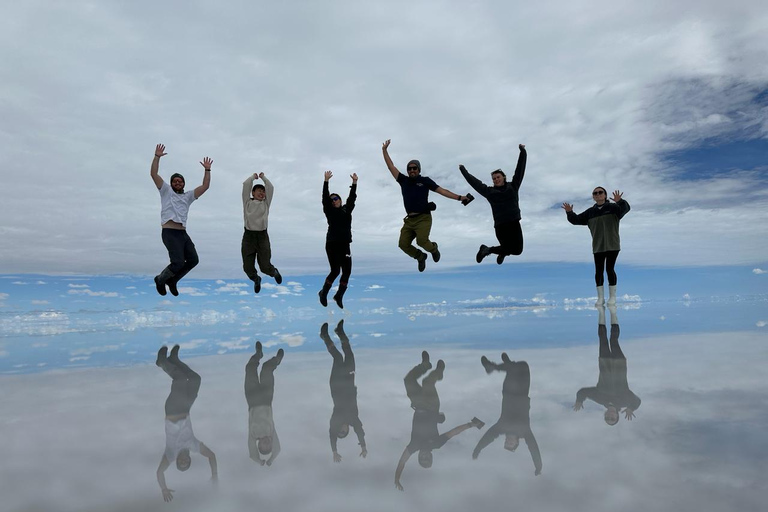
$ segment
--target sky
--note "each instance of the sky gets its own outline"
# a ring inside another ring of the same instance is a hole
[[[202,181],[202,157],[214,159],[210,190],[191,206],[188,229],[202,260],[193,277],[219,279],[242,277],[239,247],[242,234],[241,183],[252,172],[264,172],[276,187],[269,223],[274,262],[284,275],[321,274],[327,267],[323,246],[326,227],[320,204],[323,170],[332,170],[331,190],[345,195],[352,171],[360,176],[353,226],[354,273],[413,272],[416,265],[396,248],[403,211],[400,191],[381,159],[381,142],[391,138],[390,154],[401,171],[411,157],[421,160],[424,174],[460,195],[471,189],[458,172],[459,163],[488,183],[491,169],[514,170],[519,143],[525,143],[530,157],[520,193],[526,251],[514,261],[525,263],[590,262],[589,231],[568,224],[559,205],[567,200],[580,212],[590,206],[593,186],[622,190],[633,210],[622,220],[622,264],[661,267],[741,266],[765,269],[768,250],[768,179],[766,174],[768,13],[759,1],[541,2],[476,2],[463,5],[441,2],[186,2],[30,1],[2,6],[0,46],[5,61],[0,73],[0,140],[4,158],[0,211],[0,273],[155,275],[166,265],[167,253],[160,240],[159,196],[148,174],[156,143],[165,143],[168,155],[161,160],[161,176],[182,172],[190,189]],[[489,206],[481,197],[467,207],[438,196],[431,239],[440,243],[443,270],[472,266],[478,245],[495,242]]]

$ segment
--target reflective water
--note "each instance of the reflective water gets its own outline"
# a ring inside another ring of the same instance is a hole
[[[694,310],[683,305],[663,305],[665,320],[685,316],[687,328],[673,328],[652,308],[600,312],[593,308],[536,315],[464,316],[449,315],[383,323],[373,315],[351,315],[341,327],[334,318],[325,332],[320,316],[299,348],[277,342],[263,347],[263,358],[254,357],[253,336],[239,352],[204,356],[183,345],[176,360],[189,366],[172,380],[174,369],[156,367],[157,335],[136,349],[144,362],[125,367],[70,369],[0,377],[4,452],[0,482],[4,510],[243,510],[450,510],[518,508],[525,510],[760,510],[765,489],[768,412],[763,369],[768,359],[766,327],[743,321],[734,329],[732,320],[745,314],[736,304]],[[174,454],[190,448],[190,470],[178,471]],[[174,501],[164,504],[157,471],[163,475]],[[348,434],[341,438],[339,425],[350,425]],[[210,481],[213,467],[219,482]],[[762,306],[750,305],[755,316]],[[260,444],[270,436],[271,447]]]

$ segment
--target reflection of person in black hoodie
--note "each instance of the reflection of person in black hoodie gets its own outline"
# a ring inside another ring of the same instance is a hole
[[[523,235],[520,223],[521,215],[519,204],[519,191],[525,172],[527,157],[526,146],[520,143],[519,148],[520,152],[517,165],[511,182],[507,182],[506,175],[500,168],[491,173],[493,183],[492,187],[487,186],[467,171],[463,165],[459,166],[460,171],[469,184],[489,201],[493,214],[495,233],[500,245],[491,247],[481,244],[475,260],[479,263],[490,254],[497,254],[497,263],[502,265],[504,258],[508,255],[520,255],[523,251]]]
[[[518,448],[520,438],[524,439],[530,452],[535,468],[535,475],[540,475],[542,468],[542,460],[538,445],[530,426],[530,371],[527,362],[510,361],[506,353],[502,353],[503,364],[492,363],[483,355],[481,359],[482,364],[488,374],[497,371],[506,373],[502,390],[502,406],[501,415],[497,423],[490,427],[478,443],[473,452],[473,459],[477,458],[482,450],[503,433],[505,437],[504,449],[514,452]]]
[[[330,386],[334,407],[330,422],[329,433],[334,462],[341,462],[342,458],[337,449],[337,440],[347,437],[350,426],[354,429],[361,447],[360,457],[366,458],[367,451],[363,426],[359,418],[359,413],[357,403],[357,389],[355,385],[355,361],[348,337],[344,331],[342,319],[338,324],[334,332],[340,337],[343,354],[339,352],[329,335],[327,322],[322,325],[320,335],[333,359],[333,364],[330,379]]]
[[[598,333],[599,341],[599,377],[597,385],[593,387],[583,388],[578,391],[573,409],[577,411],[581,409],[585,400],[590,399],[606,407],[604,417],[607,424],[613,426],[619,421],[619,410],[624,407],[625,418],[630,421],[635,417],[634,412],[640,407],[641,401],[628,387],[627,374],[627,361],[619,345],[619,339],[620,331],[615,308],[610,308],[611,316],[611,323],[610,340],[608,339],[605,321],[605,307],[598,307],[599,317]]]
[[[257,341],[255,354],[251,357],[245,368],[245,379],[244,388],[246,400],[249,408],[249,428],[248,445],[250,458],[261,465],[271,466],[281,451],[281,447],[274,423],[272,403],[274,395],[274,371],[281,362],[284,356],[284,349],[279,349],[276,355],[265,362],[259,375],[259,365],[263,355],[262,343]],[[265,461],[260,455],[269,456]]]
[[[433,459],[432,450],[441,448],[449,439],[472,427],[480,429],[484,426],[483,422],[475,417],[469,422],[458,426],[443,434],[439,434],[437,424],[445,422],[445,415],[439,411],[440,407],[440,402],[436,387],[436,382],[443,379],[445,365],[443,361],[439,360],[436,368],[419,383],[418,378],[425,374],[432,366],[427,352],[423,350],[421,363],[410,370],[404,379],[407,395],[411,402],[411,406],[414,410],[412,425],[411,439],[400,458],[395,475],[395,485],[398,490],[404,490],[400,482],[400,477],[407,461],[413,453],[419,452],[418,459],[420,465],[427,470],[432,466]]]

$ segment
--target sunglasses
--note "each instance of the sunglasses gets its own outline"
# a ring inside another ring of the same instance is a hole
[[[335,196],[331,197],[332,202],[333,201],[335,201],[339,200],[340,202],[341,198],[338,196]]]
[[[600,190],[598,191],[596,191],[591,194],[594,196],[601,195],[605,193],[604,191]]]
[[[407,167],[408,172],[409,171],[414,170],[414,171],[418,170],[418,167],[414,166],[411,166]]]

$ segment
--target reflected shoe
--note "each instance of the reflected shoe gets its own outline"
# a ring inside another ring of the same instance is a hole
[[[498,254],[497,257],[496,261],[498,265],[501,265],[503,263],[506,256],[505,254]]]
[[[435,249],[431,252],[432,258],[435,263],[439,262],[441,256],[440,252],[436,243],[435,244]]]
[[[426,367],[428,369],[432,368],[432,365],[429,359],[429,355],[427,351],[422,351],[422,360],[421,365]]]
[[[161,367],[167,358],[168,348],[167,346],[162,346],[159,350],[157,354],[156,365]]]
[[[616,305],[616,285],[609,285],[609,298],[606,304],[610,307]]]
[[[279,285],[282,283],[283,279],[278,269],[276,267],[275,269],[274,278],[276,283]]]
[[[345,338],[346,334],[344,330],[344,319],[341,319],[338,323],[334,330],[335,334],[340,338]]]
[[[604,295],[604,287],[602,286],[597,286],[596,290],[597,292],[597,299],[595,303],[595,307],[600,307],[604,306],[605,302]]]
[[[423,272],[425,270],[426,266],[426,262],[427,258],[426,254],[422,254],[420,258],[418,258],[418,268],[419,272]]]
[[[494,364],[489,361],[486,356],[482,356],[481,359],[481,363],[485,370],[487,374],[491,374],[494,370]]]
[[[178,360],[178,354],[180,349],[180,345],[176,344],[171,348],[169,359],[174,360]]]
[[[260,341],[257,341],[255,345],[255,351],[256,349],[255,355],[256,355],[259,360],[263,357],[263,353],[262,344]]]
[[[436,368],[433,372],[437,372],[436,378],[437,382],[443,380],[445,365],[444,361],[441,358],[437,363]]]
[[[482,243],[476,255],[476,261],[477,263],[481,263],[484,258],[490,254],[491,254],[488,246],[487,246],[483,244]]]
[[[319,334],[321,338],[325,341],[325,340],[329,340],[329,326],[327,322],[325,322],[321,327],[320,334]]]
[[[501,355],[502,361],[505,363],[510,363],[512,362],[506,352],[503,352]]]
[[[276,360],[276,366],[280,364],[284,356],[284,348],[283,350],[282,348],[277,351]]]
[[[477,429],[481,429],[484,427],[485,423],[476,417],[473,417],[471,421],[470,420],[471,425],[477,428]]]
[[[252,278],[252,279],[254,283],[254,293],[258,294],[260,292],[261,288],[261,277],[258,275]]]

